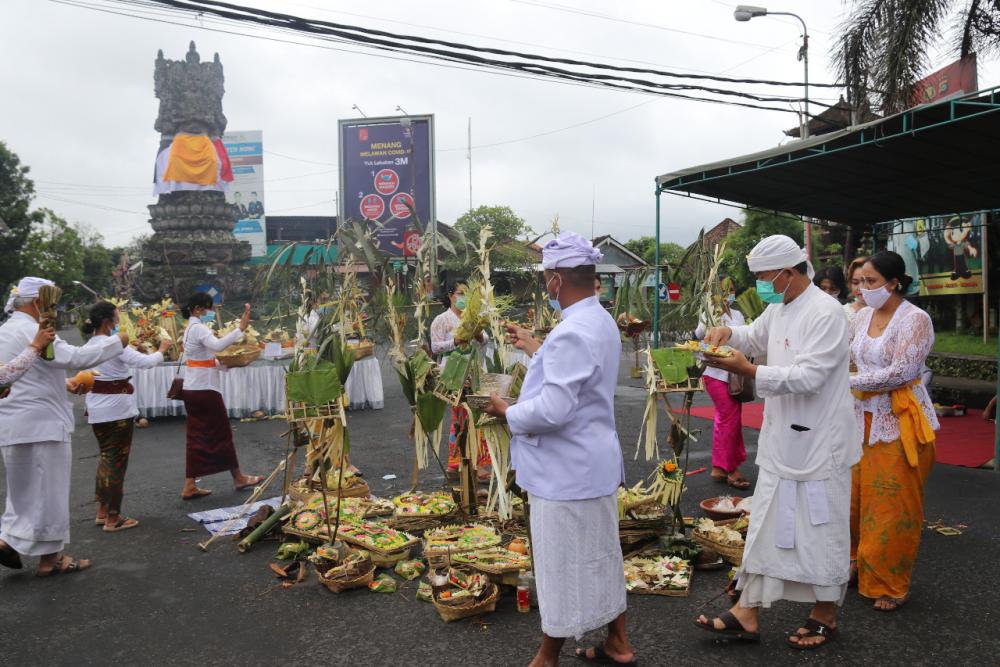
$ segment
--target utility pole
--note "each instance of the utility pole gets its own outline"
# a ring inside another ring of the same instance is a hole
[[[596,198],[596,183],[592,187],[592,206],[591,229],[591,240],[595,239],[595,220]]]

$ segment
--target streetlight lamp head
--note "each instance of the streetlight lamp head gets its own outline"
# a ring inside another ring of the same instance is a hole
[[[734,12],[734,16],[735,20],[742,22],[750,21],[752,18],[766,16],[768,12],[766,8],[756,6],[742,5],[738,5]]]

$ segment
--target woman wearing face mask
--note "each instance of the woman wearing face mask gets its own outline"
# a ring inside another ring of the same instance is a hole
[[[433,319],[430,331],[432,353],[444,364],[448,355],[458,347],[466,346],[470,342],[455,339],[454,334],[460,323],[461,314],[467,303],[467,284],[463,281],[456,281],[449,285],[446,296],[442,300],[447,309]],[[449,438],[448,472],[453,475],[458,475],[461,457],[457,444],[457,435],[465,425],[467,414],[464,410],[452,408]],[[483,481],[488,480],[490,475],[489,470],[491,463],[485,441],[481,441],[477,461],[478,477]],[[479,342],[485,342],[486,337],[484,332]]]
[[[933,323],[927,313],[902,298],[911,281],[900,254],[884,250],[870,257],[860,270],[861,288],[866,307],[857,314],[850,326],[852,360],[859,371],[851,379],[859,425],[865,430],[863,458],[853,471],[852,508],[852,563],[857,572],[859,593],[875,600],[874,609],[881,611],[895,611],[908,600],[911,575],[922,532],[924,485],[935,459],[935,433],[939,425],[931,399],[920,378],[921,368],[934,343]]]
[[[749,488],[750,483],[739,470],[739,466],[747,459],[742,433],[742,404],[729,393],[729,373],[723,369],[708,367],[703,374],[705,387],[711,398],[714,406],[712,452],[712,479],[719,482],[725,481],[731,487],[742,490]],[[732,307],[736,299],[735,285],[731,279],[723,278],[721,284],[723,297],[714,296],[719,316],[719,326],[743,326],[746,322],[742,313]],[[706,322],[701,321],[695,332],[695,337],[700,340],[704,337],[707,329]]]
[[[849,322],[853,320],[858,311],[865,307],[865,304],[861,289],[861,280],[860,269],[868,260],[868,256],[861,256],[852,261],[848,267],[846,277],[852,300],[844,305],[844,310],[847,315]]]
[[[121,515],[124,481],[133,437],[134,419],[139,413],[134,395],[134,389],[130,382],[132,368],[150,368],[163,362],[163,354],[170,346],[170,341],[162,340],[158,352],[146,355],[128,347],[123,348],[121,355],[96,367],[97,373],[92,391],[86,395],[87,417],[98,443],[100,455],[97,468],[95,497],[98,507],[95,522],[106,532],[117,532],[138,526],[139,521]],[[100,345],[106,338],[119,332],[119,314],[115,305],[108,302],[101,302],[92,307],[82,329],[83,333],[90,336],[87,346]]]
[[[237,491],[255,486],[263,480],[262,476],[248,476],[241,472],[234,446],[228,414],[221,394],[219,377],[220,367],[214,355],[243,339],[243,333],[250,323],[250,305],[246,303],[238,329],[218,339],[207,325],[215,321],[213,298],[206,293],[193,294],[181,315],[189,320],[184,335],[185,370],[183,396],[187,420],[186,475],[181,497],[187,500],[209,495],[212,491],[196,487],[196,478],[225,471],[230,471]]]

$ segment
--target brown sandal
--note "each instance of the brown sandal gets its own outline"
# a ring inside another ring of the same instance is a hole
[[[122,516],[119,516],[113,523],[106,523],[103,529],[104,532],[117,532],[133,528],[139,526],[139,521],[135,519]]]
[[[802,627],[808,632],[802,633],[797,632],[787,638],[787,644],[792,648],[798,650],[814,650],[820,648],[833,641],[839,636],[839,630],[835,627],[828,626],[812,618],[808,618]],[[809,644],[803,644],[800,640],[814,637],[823,637],[823,641]],[[793,641],[792,637],[796,637],[797,641]]]
[[[751,486],[751,482],[742,476],[738,477],[731,475],[727,476],[725,482],[731,487],[740,490],[746,490]]]
[[[192,493],[186,494],[182,493],[181,498],[186,501],[195,499],[211,495],[213,491],[209,490],[195,487],[197,488]]]
[[[873,605],[874,611],[885,612],[891,612],[896,611],[907,603],[909,599],[909,593],[900,598],[895,598],[888,596],[882,596],[877,599]],[[889,602],[894,606],[888,607],[881,607],[875,606],[879,602]]]
[[[50,569],[44,572],[40,571],[36,571],[35,576],[41,578],[59,574],[68,574],[85,570],[91,568],[91,562],[86,559],[81,559],[77,560],[68,555],[64,554],[59,557],[56,564]]]
[[[255,476],[251,475],[245,477],[245,481],[241,484],[236,485],[234,488],[235,491],[238,491],[254,487],[261,483],[264,479],[264,477],[259,475]]]

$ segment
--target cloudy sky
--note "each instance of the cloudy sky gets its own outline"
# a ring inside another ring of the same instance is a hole
[[[149,183],[159,137],[153,128],[158,106],[153,94],[153,66],[158,48],[169,58],[181,59],[193,38],[204,60],[219,52],[227,74],[224,107],[230,130],[263,130],[265,153],[265,195],[268,213],[333,215],[337,177],[337,119],[357,117],[353,104],[369,116],[392,115],[398,105],[411,114],[435,114],[438,218],[451,223],[468,208],[467,122],[472,119],[473,204],[508,204],[536,229],[545,229],[557,213],[563,227],[588,235],[610,233],[622,240],[653,233],[653,179],[658,174],[767,148],[784,140],[781,130],[796,125],[794,114],[677,100],[373,56],[359,48],[237,27],[248,36],[218,32],[234,28],[205,19],[162,17],[184,25],[147,21],[44,0],[5,0],[0,30],[0,50],[6,63],[0,70],[0,138],[30,166],[38,194],[35,205],[50,207],[71,221],[89,224],[115,246],[150,231],[145,206],[153,201]],[[640,63],[674,71],[800,82],[803,67],[795,60],[801,29],[793,19],[772,16],[738,24],[732,15],[735,4],[718,0],[632,0],[614,3],[597,0],[382,0],[319,0],[283,1],[245,0],[247,4],[308,17],[527,52],[619,64]],[[787,0],[770,8],[797,11],[810,29],[810,78],[821,83],[835,80],[829,53],[846,5],[832,0]],[[664,239],[686,244],[702,229],[738,212],[726,207],[666,197]],[[980,60],[980,88],[996,82],[996,62]],[[834,103],[834,89],[813,89],[811,97]],[[133,11],[98,0],[78,0],[111,11]],[[952,59],[943,51],[932,56],[936,68]]]

